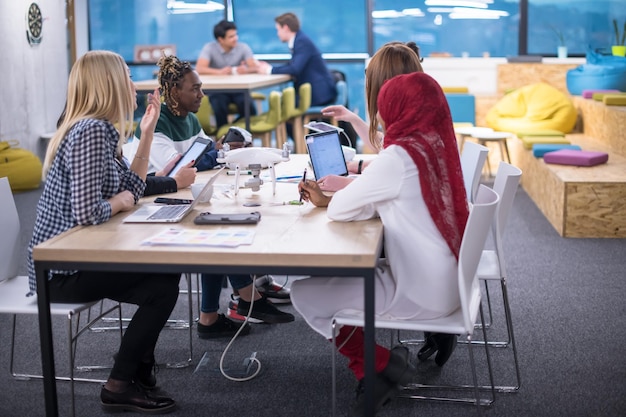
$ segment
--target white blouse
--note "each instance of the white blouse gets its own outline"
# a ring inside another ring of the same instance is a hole
[[[345,188],[335,193],[326,211],[329,218],[336,221],[355,221],[380,216],[384,227],[384,248],[388,265],[377,269],[376,280],[376,314],[390,317],[405,318],[418,317],[427,319],[448,315],[460,306],[457,279],[457,262],[431,217],[422,195],[418,171],[413,161],[405,150],[398,146],[390,146],[379,153],[363,173]],[[322,278],[316,277],[295,282],[292,286],[292,300],[295,307],[313,328],[325,336],[330,337],[330,321],[336,312],[343,309],[363,309],[363,282],[361,278]],[[319,297],[324,297],[325,303],[320,303]]]

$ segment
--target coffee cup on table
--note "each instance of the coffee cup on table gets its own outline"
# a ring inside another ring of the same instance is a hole
[[[204,193],[202,193],[203,188],[205,187],[206,183],[195,183],[191,185],[191,192],[194,199],[201,203],[205,203],[209,202],[213,194],[214,188],[213,190],[213,185],[210,185]]]

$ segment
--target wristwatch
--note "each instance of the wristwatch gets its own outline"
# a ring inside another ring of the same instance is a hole
[[[357,174],[361,174],[362,172],[363,160],[359,160],[358,165]]]

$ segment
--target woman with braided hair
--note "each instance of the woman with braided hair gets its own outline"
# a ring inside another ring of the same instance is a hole
[[[211,141],[209,149],[195,165],[199,171],[211,169],[217,165],[217,152],[221,145],[215,143],[205,134],[195,114],[198,110],[203,96],[201,80],[189,62],[180,60],[175,56],[162,56],[158,62],[160,69],[158,75],[159,86],[164,99],[161,110],[150,152],[150,172],[161,171],[172,159],[186,152],[197,138],[204,138]],[[131,142],[132,146],[127,151],[132,154],[138,143],[137,138],[141,138],[141,127],[137,126],[136,138]]]
[[[154,138],[150,152],[150,160],[158,169],[180,153],[184,153],[198,137],[209,138],[204,133],[195,114],[198,110],[203,96],[201,79],[189,62],[180,60],[175,56],[161,57],[158,63],[159,67],[158,80],[164,98],[159,119],[155,129]],[[243,324],[231,320],[223,314],[218,314],[223,278],[223,274],[201,274],[202,294],[200,316],[197,325],[198,336],[203,339],[232,337]],[[242,274],[232,274],[228,277],[233,288],[240,296],[237,307],[238,312],[245,317],[250,306],[250,302],[254,296],[251,317],[255,322],[285,323],[294,321],[294,316],[278,309],[255,289],[250,275]],[[211,169],[217,165],[217,150],[222,146],[211,143],[211,147],[195,165],[199,171]],[[251,327],[246,324],[240,335],[247,335]],[[142,132],[137,128],[137,137]]]

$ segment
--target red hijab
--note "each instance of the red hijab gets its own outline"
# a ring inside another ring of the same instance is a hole
[[[418,72],[397,76],[385,82],[378,95],[378,112],[385,125],[384,148],[395,144],[406,150],[418,168],[422,194],[430,214],[442,236],[457,259],[463,234],[469,213],[456,139],[450,112],[445,96],[438,83],[427,74]]]

